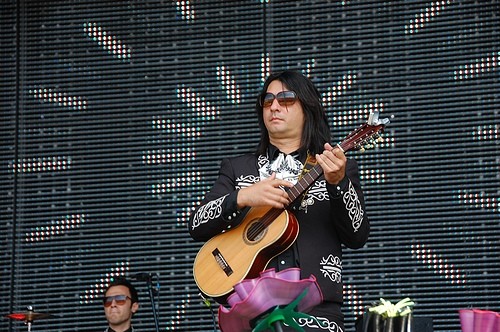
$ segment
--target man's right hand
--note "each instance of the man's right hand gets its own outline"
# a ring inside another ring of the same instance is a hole
[[[276,178],[276,174],[274,172],[270,177],[262,180],[248,187],[243,188],[239,190],[237,198],[237,204],[239,209],[246,207],[268,206],[276,208],[285,208],[289,203],[289,197],[284,188],[294,187],[292,183],[288,181]]]

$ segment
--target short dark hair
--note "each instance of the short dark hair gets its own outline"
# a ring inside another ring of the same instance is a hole
[[[303,107],[305,120],[299,152],[307,152],[314,154],[322,152],[324,143],[330,143],[331,139],[331,133],[326,112],[321,100],[321,94],[310,79],[297,70],[285,70],[273,73],[267,78],[257,99],[256,108],[261,135],[257,150],[257,154],[265,154],[269,145],[269,135],[265,126],[263,118],[263,108],[260,104],[260,100],[267,90],[272,81],[278,80],[287,88],[295,92]]]
[[[104,297],[105,296],[107,292],[111,287],[116,286],[124,286],[128,288],[131,296],[131,301],[132,303],[139,302],[138,293],[134,286],[125,278],[123,277],[117,277],[109,284],[104,293]]]

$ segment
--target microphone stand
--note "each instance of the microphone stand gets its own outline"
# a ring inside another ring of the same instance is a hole
[[[147,283],[148,291],[149,296],[153,313],[155,328],[156,332],[159,332],[159,323],[158,316],[157,307],[154,300],[154,295],[158,295],[159,291],[158,289],[153,290],[152,281],[153,275],[157,277],[158,279],[158,275],[155,273],[139,273],[131,277],[133,279],[139,281],[144,281]]]
[[[157,308],[156,308],[154,300],[154,291],[152,285],[152,274],[149,274],[149,276],[147,279],[148,291],[151,303],[151,305],[153,313],[154,320],[156,332],[159,332],[159,324]],[[158,290],[155,291],[158,292]]]

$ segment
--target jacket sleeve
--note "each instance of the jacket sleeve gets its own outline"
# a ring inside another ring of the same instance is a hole
[[[361,248],[367,242],[370,230],[370,224],[365,209],[365,204],[363,192],[361,188],[358,165],[356,161],[352,159],[348,159],[346,170],[346,176],[341,182],[336,185],[327,184],[327,189],[330,196],[331,208],[330,212],[335,224],[334,226],[339,238],[344,245],[352,249]]]
[[[239,224],[243,218],[247,209],[237,210],[237,196],[239,189],[236,183],[234,169],[229,159],[225,159],[221,162],[218,177],[211,189],[207,192],[204,198],[191,214],[189,220],[189,231],[192,238],[198,241],[205,241]]]

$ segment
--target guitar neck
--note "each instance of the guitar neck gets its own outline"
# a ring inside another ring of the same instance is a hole
[[[294,202],[299,196],[307,190],[314,181],[320,177],[323,172],[322,167],[318,164],[317,164],[312,168],[305,174],[299,180],[295,185],[288,190],[288,194],[290,199],[290,204]]]
[[[314,181],[315,181],[322,175],[323,171],[322,167],[318,164],[314,164],[316,165],[303,175],[299,180],[293,187],[289,189],[288,193],[290,200],[290,205],[302,194],[309,188]],[[346,152],[352,149],[354,145],[351,147],[346,139],[337,145],[342,151]],[[352,134],[348,136],[348,138],[353,135]]]
[[[382,131],[386,124],[390,122],[388,119],[379,120],[379,115],[378,111],[370,113],[368,122],[360,126],[345,137],[337,146],[339,148],[345,153],[351,150],[362,149],[367,140],[373,140],[374,137],[379,137],[378,133]],[[293,187],[288,190],[290,201],[290,205],[313,184],[312,183],[318,179],[322,175],[323,171],[322,167],[317,163],[316,165],[300,178],[298,182]]]

